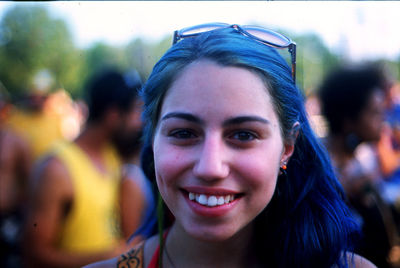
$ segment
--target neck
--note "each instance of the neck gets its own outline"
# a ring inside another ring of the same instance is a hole
[[[163,254],[163,266],[175,268],[186,267],[255,267],[256,261],[251,247],[252,229],[250,226],[246,227],[234,236],[226,241],[200,241],[190,236],[175,222],[170,231],[165,242],[164,252],[168,252]]]
[[[107,172],[103,157],[104,147],[109,141],[109,138],[105,130],[95,126],[89,126],[79,135],[75,141],[76,144],[85,152],[99,172],[103,173]]]
[[[78,145],[87,150],[91,152],[99,152],[102,150],[103,146],[109,142],[109,136],[105,130],[99,126],[95,125],[88,125],[77,138],[75,141]]]
[[[351,134],[347,135],[343,134],[344,135],[338,134],[334,134],[330,136],[329,141],[329,149],[336,154],[340,154],[342,156],[350,157],[354,157],[354,154],[355,150],[360,143],[358,139],[355,135]]]
[[[331,157],[334,162],[336,167],[340,169],[347,165],[347,163],[353,159],[354,159],[356,146],[349,146],[348,142],[345,135],[336,135],[332,134],[328,139],[327,142],[328,140],[327,146]]]
[[[137,165],[138,166],[142,165],[141,164],[140,159],[140,153],[136,153],[127,159],[125,159],[125,162]]]

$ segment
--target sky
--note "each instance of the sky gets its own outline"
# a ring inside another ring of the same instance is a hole
[[[318,34],[329,48],[335,51],[341,48],[343,53],[351,60],[375,59],[379,58],[398,59],[400,55],[400,2],[394,1],[246,1],[108,1],[101,2],[88,1],[59,1],[55,2],[31,3],[0,2],[0,18],[10,6],[31,4],[47,6],[53,17],[65,19],[73,35],[76,45],[83,48],[90,46],[94,41],[103,41],[111,45],[124,45],[137,36],[152,41],[158,40],[172,33],[177,29],[208,22],[220,22],[259,25],[273,29],[283,29],[296,34],[311,32]]]

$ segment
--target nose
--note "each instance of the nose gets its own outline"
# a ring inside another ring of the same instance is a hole
[[[194,175],[198,178],[210,181],[223,179],[227,177],[229,173],[229,165],[227,161],[227,149],[222,139],[216,135],[212,136],[214,137],[206,137],[201,145],[199,149],[197,158],[193,170]]]

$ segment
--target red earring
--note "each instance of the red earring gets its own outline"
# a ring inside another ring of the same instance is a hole
[[[280,168],[280,172],[279,175],[283,175],[286,176],[287,175],[286,171],[287,167],[286,163],[284,162]]]

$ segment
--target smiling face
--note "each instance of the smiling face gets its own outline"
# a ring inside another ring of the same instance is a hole
[[[158,187],[165,202],[176,218],[177,225],[194,238],[209,241],[223,241],[232,237],[249,224],[269,203],[275,190],[279,169],[283,161],[287,161],[293,150],[293,146],[284,144],[281,136],[278,118],[274,110],[271,99],[263,82],[258,75],[243,68],[221,66],[211,61],[201,60],[188,65],[168,90],[162,105],[153,143],[155,169]]]

